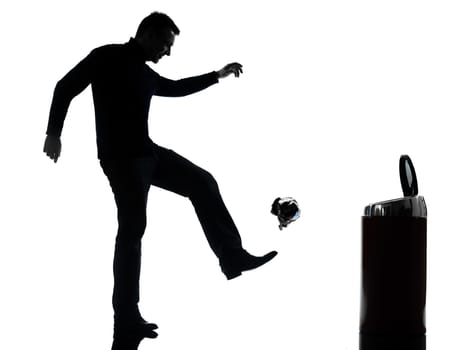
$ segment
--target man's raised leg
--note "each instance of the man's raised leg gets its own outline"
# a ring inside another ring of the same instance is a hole
[[[213,251],[219,259],[222,270],[228,279],[240,276],[243,271],[254,269],[271,260],[278,253],[274,251],[260,257],[253,256],[243,249],[240,235],[223,201],[216,181],[211,174],[171,150],[155,145],[155,150],[159,163],[152,179],[152,184],[159,187],[190,198],[209,244]]]

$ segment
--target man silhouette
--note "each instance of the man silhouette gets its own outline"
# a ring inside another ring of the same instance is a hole
[[[72,99],[91,84],[95,109],[98,157],[102,168],[108,179],[114,195],[118,211],[118,231],[116,239],[113,269],[114,275],[114,287],[112,300],[114,311],[114,338],[130,336],[145,337],[156,337],[154,330],[157,326],[144,320],[138,310],[141,251],[141,241],[146,225],[146,206],[149,187],[153,185],[187,197],[191,200],[210,246],[218,258],[223,272],[228,280],[240,276],[243,271],[254,269],[271,260],[278,253],[274,251],[260,257],[251,255],[243,249],[239,233],[223,202],[216,182],[212,175],[174,152],[153,143],[148,134],[148,112],[152,96],[185,96],[205,89],[232,74],[237,78],[242,72],[242,65],[233,62],[219,70],[202,75],[174,81],[161,76],[146,65],[146,60],[156,63],[165,55],[169,56],[175,37],[180,30],[166,14],[155,12],[148,16],[140,23],[135,36],[126,43],[102,46],[93,50],[56,84],[52,102],[44,147],[44,152],[56,162],[61,152],[61,142],[60,137],[68,107]]]

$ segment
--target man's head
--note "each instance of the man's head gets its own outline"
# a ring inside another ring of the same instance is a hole
[[[138,28],[135,38],[143,48],[146,54],[146,59],[156,63],[165,55],[170,55],[171,46],[173,45],[175,36],[179,34],[180,32],[178,28],[170,17],[165,14],[158,12],[152,12],[150,15],[143,19]]]

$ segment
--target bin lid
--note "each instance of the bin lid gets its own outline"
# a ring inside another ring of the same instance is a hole
[[[371,204],[365,207],[364,216],[398,216],[421,217],[427,217],[427,209],[425,201],[423,196],[415,196],[411,197],[405,197]]]
[[[427,210],[426,203],[423,196],[418,196],[418,184],[414,166],[409,156],[407,155],[401,155],[399,162],[399,172],[402,189],[404,197],[390,200],[383,201],[371,204],[365,207],[364,214],[366,216],[398,216],[421,217],[427,217]]]

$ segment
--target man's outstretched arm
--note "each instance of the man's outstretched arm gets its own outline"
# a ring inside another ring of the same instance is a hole
[[[67,111],[72,99],[79,94],[90,84],[94,69],[95,63],[94,53],[91,53],[79,63],[57,83],[55,88],[51,106],[46,134],[47,134],[45,141],[43,150],[47,156],[57,162],[61,152],[61,142],[60,138]]]
[[[241,73],[243,73],[241,64],[237,63],[230,63],[218,71],[214,71],[203,75],[176,80],[171,80],[163,77],[155,73],[156,74],[155,83],[155,90],[154,94],[159,96],[176,97],[185,96],[203,90],[219,81],[219,79],[224,78],[233,73],[235,77],[239,77]]]

